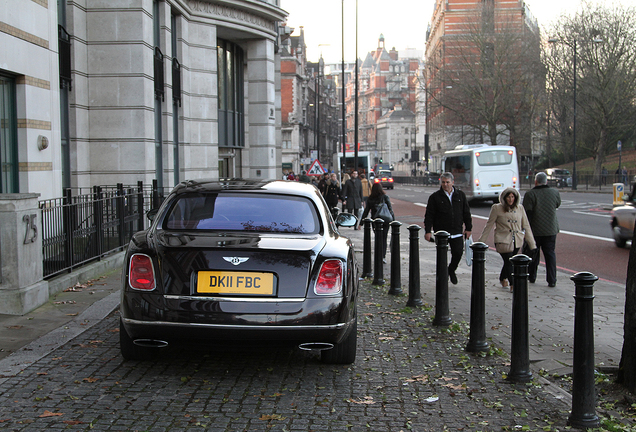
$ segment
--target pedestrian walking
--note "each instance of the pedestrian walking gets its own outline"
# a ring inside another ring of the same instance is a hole
[[[520,202],[520,193],[514,188],[506,188],[499,197],[500,203],[492,205],[488,220],[478,241],[485,242],[494,226],[494,243],[497,251],[503,259],[503,265],[500,273],[499,280],[503,288],[511,287],[509,292],[513,292],[512,267],[511,258],[518,253],[525,240],[530,250],[535,250],[536,246],[530,224],[523,206]]]
[[[332,213],[333,219],[337,216],[338,207],[338,202],[342,197],[342,193],[340,183],[338,182],[336,174],[332,173],[328,182],[325,188],[324,197],[326,202]]]
[[[532,259],[529,268],[529,283],[535,283],[537,275],[537,270],[540,258],[540,249],[543,253],[546,267],[546,280],[549,287],[556,287],[556,256],[555,251],[556,239],[559,228],[557,210],[561,204],[561,199],[559,191],[547,185],[547,176],[544,172],[540,172],[535,175],[535,186],[524,195],[523,204],[527,214],[537,248],[532,254],[528,254]]]
[[[303,169],[299,178],[299,181],[305,183],[311,183],[311,178],[308,176],[306,171],[304,170]]]
[[[366,218],[371,212],[371,218],[375,220],[378,216],[382,204],[386,204],[393,220],[395,220],[395,216],[392,207],[390,199],[385,193],[381,184],[379,183],[374,183],[371,189],[371,192],[368,198],[366,207],[362,215],[362,219]],[[391,221],[385,220],[383,226],[383,237],[381,238],[382,244],[382,254],[383,262],[386,262],[387,239]],[[373,224],[373,228],[375,231],[375,224]]]
[[[353,171],[350,178],[343,186],[343,191],[342,193],[347,212],[348,212],[360,217],[359,211],[362,209],[362,184],[357,171]],[[360,229],[357,223],[354,229]]]
[[[461,260],[464,246],[464,240],[470,237],[472,230],[472,219],[469,205],[464,193],[454,187],[454,177],[452,173],[446,172],[440,176],[441,187],[429,197],[424,219],[425,231],[425,239],[433,242],[432,231],[446,231],[450,234],[449,243],[451,254],[451,260],[448,267],[448,272],[450,280],[453,284],[457,284],[456,270]]]

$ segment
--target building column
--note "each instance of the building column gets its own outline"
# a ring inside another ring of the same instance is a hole
[[[276,97],[274,47],[273,41],[264,39],[250,43],[247,53],[248,62],[247,71],[248,90],[247,99],[248,129],[249,157],[244,158],[244,172],[250,178],[260,178],[264,179],[279,178],[278,173],[281,169],[277,166],[276,120]]]

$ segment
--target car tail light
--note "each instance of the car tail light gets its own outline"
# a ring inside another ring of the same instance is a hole
[[[132,288],[142,290],[153,290],[156,288],[153,265],[152,266],[152,261],[149,256],[142,254],[135,254],[130,258],[129,279],[129,283]]]
[[[512,187],[515,188],[517,187],[517,177],[513,177],[512,180]]]
[[[390,179],[387,181],[392,182],[395,180],[393,178],[388,178]]]
[[[380,183],[380,179],[379,178],[375,178],[374,181],[376,183]]]
[[[315,293],[319,295],[327,295],[336,294],[340,292],[342,288],[342,276],[343,270],[341,261],[337,260],[327,260],[322,264],[315,287]]]
[[[475,186],[479,187],[480,186],[480,182],[479,179],[475,179],[474,182],[475,182]]]

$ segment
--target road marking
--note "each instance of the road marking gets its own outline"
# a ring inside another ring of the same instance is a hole
[[[614,238],[607,238],[591,235],[561,230],[559,234],[563,234],[570,235],[585,238],[610,242],[614,242]],[[471,217],[484,220],[488,220],[488,217],[472,214]],[[413,203],[418,206],[425,207],[427,206],[421,203]],[[597,215],[600,216],[605,216],[603,215]],[[598,214],[593,214],[596,215]]]

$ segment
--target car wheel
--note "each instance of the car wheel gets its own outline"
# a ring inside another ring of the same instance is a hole
[[[626,238],[621,236],[620,233],[620,228],[616,226],[613,226],[613,234],[615,241],[616,246],[620,248],[624,248],[626,245],[627,240]]]
[[[132,338],[128,334],[123,325],[123,324],[120,318],[120,329],[119,333],[120,339],[120,350],[123,357],[127,360],[145,360],[150,359],[151,353],[149,348],[142,347],[135,345]]]
[[[328,364],[350,364],[355,362],[357,346],[357,317],[349,334],[341,343],[335,344],[332,349],[321,351],[321,361]]]

